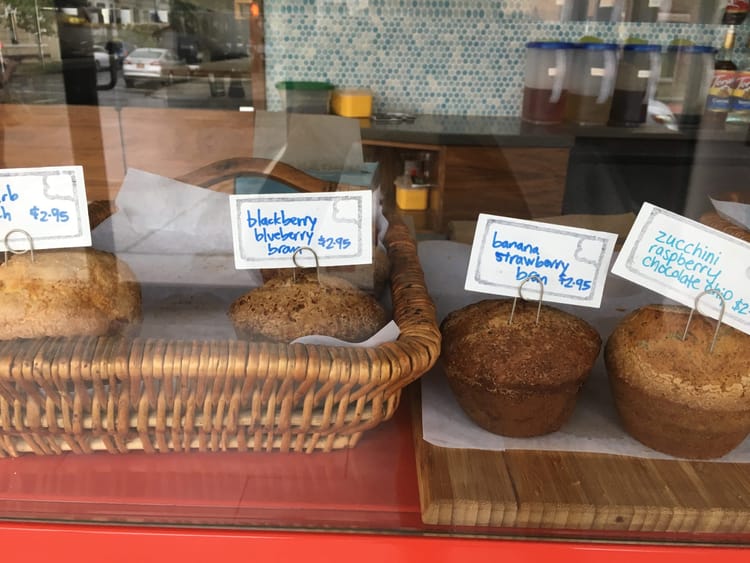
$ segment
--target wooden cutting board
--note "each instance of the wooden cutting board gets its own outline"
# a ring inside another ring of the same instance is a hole
[[[659,460],[586,453],[512,450],[503,452],[444,448],[431,445],[422,439],[421,403],[418,384],[409,387],[422,520],[427,524],[460,526],[625,532],[695,534],[719,534],[724,538],[741,538],[750,533],[750,464]]]

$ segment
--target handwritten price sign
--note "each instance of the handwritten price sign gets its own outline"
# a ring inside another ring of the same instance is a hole
[[[537,279],[544,285],[544,301],[592,307],[600,307],[606,277],[616,238],[614,234],[511,218],[480,214],[478,219],[465,284],[465,290],[514,297],[518,295],[519,286],[528,278]],[[535,282],[524,288],[524,296],[533,296],[539,293]]]
[[[726,234],[658,207],[644,203],[612,269],[613,273],[674,300],[688,307],[694,307],[696,296],[704,291],[721,294],[726,306],[722,322],[750,334],[750,244]],[[720,304],[717,298],[707,297],[700,302],[700,311],[718,318]]]
[[[82,167],[77,166],[12,169],[0,170],[0,250],[24,250],[29,248],[29,237],[35,249],[90,246],[91,240],[87,203]]]
[[[234,243],[235,266],[239,269],[278,268],[295,267],[292,258],[300,248],[309,248],[314,251],[321,266],[366,264],[372,262],[372,192],[367,190],[319,194],[267,194],[230,196],[231,217]],[[294,258],[300,266],[315,266],[314,258],[311,253],[302,251]]]
[[[47,222],[64,223],[70,220],[69,212],[56,207],[52,207],[47,210],[41,209],[35,205],[29,211],[30,215],[36,220],[43,223]]]

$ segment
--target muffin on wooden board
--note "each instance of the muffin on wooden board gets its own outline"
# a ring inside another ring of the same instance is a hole
[[[624,428],[632,436],[654,450],[680,457],[706,459],[721,457],[739,445],[750,432],[750,336],[726,325],[721,326],[714,349],[710,350],[717,322],[696,313],[693,317],[686,340],[682,341],[690,310],[681,306],[649,305],[628,314],[618,325],[605,345],[605,361],[617,409]]]
[[[140,285],[128,265],[110,253],[89,248],[36,251],[32,263],[31,254],[13,255],[0,268],[0,339],[85,336],[128,334],[137,330],[143,317]]]
[[[513,302],[509,299],[489,299],[472,304],[449,314],[440,325],[443,338],[442,359],[449,384],[460,406],[475,423],[493,433],[514,437],[530,437],[555,432],[567,421],[574,409],[578,392],[591,370],[601,348],[601,339],[597,331],[582,319],[558,309],[543,304],[538,325],[536,321],[538,303],[518,300],[512,323],[509,322]]]
[[[239,337],[254,340],[289,342],[299,337],[312,334],[326,335],[350,342],[359,342],[367,339],[383,327],[388,321],[388,316],[384,308],[371,296],[345,280],[333,276],[302,273],[297,275],[296,281],[286,276],[273,277],[263,285],[250,291],[233,302],[229,310],[229,316]]]

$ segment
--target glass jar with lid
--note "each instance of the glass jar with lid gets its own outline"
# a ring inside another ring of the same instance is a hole
[[[636,126],[646,121],[648,104],[649,100],[654,97],[661,66],[661,46],[652,44],[628,44],[623,47],[618,69],[609,120],[610,124],[620,126]]]
[[[656,92],[656,99],[666,104],[682,125],[699,125],[703,113],[713,73],[715,49],[711,46],[705,45],[670,45],[665,53],[661,73]]]
[[[613,43],[592,43],[576,44],[572,52],[572,60],[571,71],[568,76],[568,92],[565,116],[567,122],[583,125],[606,124],[609,118],[616,79],[618,46]]]
[[[569,52],[572,47],[572,43],[560,42],[537,41],[526,43],[526,61],[522,111],[522,119],[531,123],[552,124],[562,122],[567,98],[566,80],[569,64]]]

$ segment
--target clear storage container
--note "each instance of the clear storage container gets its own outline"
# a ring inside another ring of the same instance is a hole
[[[660,73],[661,63],[661,46],[646,44],[628,44],[623,47],[622,55],[619,63],[609,120],[611,125],[626,126],[636,126],[646,121],[648,102],[653,98]]]
[[[327,82],[305,81],[285,81],[275,84],[281,98],[283,111],[298,113],[326,114],[330,113],[330,106],[331,96],[334,86]]]
[[[659,14],[668,14],[671,10],[671,0],[631,0],[626,20],[633,22],[656,22],[659,18]]]
[[[609,118],[617,71],[617,57],[618,45],[611,43],[582,43],[576,45],[572,52],[572,61],[571,70],[568,76],[568,92],[565,116],[567,122],[583,125],[593,125],[606,124]]]
[[[656,93],[656,99],[666,104],[683,125],[695,125],[700,123],[714,70],[714,48],[706,45],[671,45],[664,55],[662,70]]]
[[[626,0],[555,0],[556,5],[559,6],[561,21],[589,21],[618,22],[622,20],[625,13],[625,8]]]
[[[569,65],[569,54],[572,44],[563,42],[531,42],[526,44],[526,62],[522,109],[522,119],[531,123],[552,124],[562,122],[566,103],[567,92],[566,87],[566,77]]]
[[[618,22],[622,20],[625,12],[625,0],[594,0],[593,3],[594,4],[593,11],[595,21],[606,22]]]

